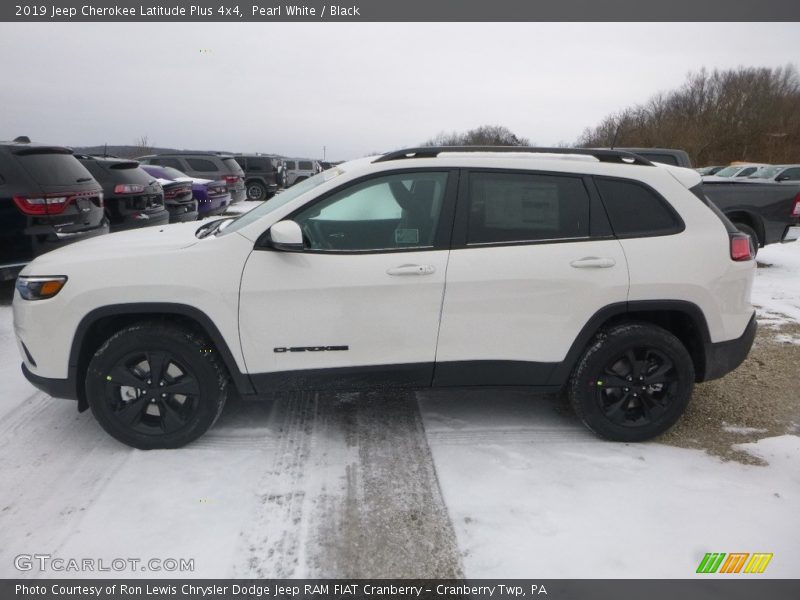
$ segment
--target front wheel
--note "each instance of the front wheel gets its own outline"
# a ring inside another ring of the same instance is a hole
[[[673,426],[684,412],[692,393],[695,375],[692,359],[682,342],[669,332],[657,326],[646,324],[628,324],[615,327],[599,335],[584,353],[573,375],[568,391],[571,405],[584,424],[599,435],[611,440],[629,442],[642,441],[658,436]]]
[[[227,374],[212,345],[202,337],[190,330],[156,323],[140,323],[128,327],[116,333],[96,352],[89,364],[86,377],[86,392],[89,405],[96,419],[111,436],[128,445],[140,449],[177,448],[197,439],[211,427],[221,413],[227,394]]]

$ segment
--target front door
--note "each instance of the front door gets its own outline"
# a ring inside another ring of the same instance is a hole
[[[268,249],[253,251],[244,268],[240,296],[240,336],[247,369],[260,392],[286,388],[347,388],[388,384],[427,385],[431,382],[443,296],[455,192],[456,177],[445,171],[415,171],[380,175],[349,184],[311,203],[291,216],[304,232],[305,248],[303,252],[284,252]]]

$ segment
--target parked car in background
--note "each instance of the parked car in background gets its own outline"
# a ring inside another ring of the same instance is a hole
[[[800,165],[774,165],[772,166],[762,167],[753,174],[748,177],[748,179],[756,179],[765,181],[782,182],[795,182],[800,181]]]
[[[103,188],[106,214],[110,223],[111,232],[141,227],[163,225],[169,223],[170,215],[165,206],[163,188],[157,180],[140,168],[137,161],[117,158],[85,155],[76,155],[81,164],[86,168]]]
[[[698,173],[702,176],[713,175],[724,168],[724,166],[709,166],[705,167],[701,167],[696,169]]]
[[[731,179],[748,177],[756,172],[760,167],[769,166],[764,164],[743,164],[731,165],[719,170],[714,175],[704,176],[703,181],[715,181],[711,178],[724,179]]]
[[[213,181],[201,178],[193,178],[174,168],[157,165],[144,165],[140,167],[153,176],[163,180],[187,183],[191,184],[192,193],[197,205],[197,213],[200,218],[223,213],[230,203],[230,195],[224,181]]]
[[[177,181],[161,178],[157,178],[163,189],[165,205],[169,213],[169,223],[193,221],[198,220],[198,202],[194,197],[191,181]]]
[[[265,200],[274,196],[278,189],[285,186],[285,166],[282,159],[278,157],[254,153],[256,154],[237,154],[233,157],[241,167],[245,174],[245,185],[248,200]]]
[[[104,212],[104,201],[102,188],[87,169],[74,157],[71,150],[64,147],[33,143],[26,137],[19,137],[15,141],[0,141],[0,281],[14,278],[19,270],[36,256],[69,243],[108,233],[109,225]]]
[[[156,155],[150,155],[137,158],[141,163],[173,167],[191,177],[208,179],[213,181],[224,180],[231,195],[231,204],[246,200],[244,172],[232,155],[228,154],[209,152],[175,152]]]
[[[284,159],[286,170],[286,187],[289,187],[318,173],[323,170],[320,164],[316,160],[292,158],[293,159]]]
[[[768,244],[794,241],[800,238],[800,182],[777,183],[766,180],[720,178],[715,181],[704,180],[702,188],[704,193],[733,223],[737,228],[752,239],[755,250]]]

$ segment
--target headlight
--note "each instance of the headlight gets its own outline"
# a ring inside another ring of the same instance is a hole
[[[29,300],[35,300],[51,298],[55,296],[63,287],[67,280],[67,276],[18,276],[16,283],[16,288],[24,299]]]

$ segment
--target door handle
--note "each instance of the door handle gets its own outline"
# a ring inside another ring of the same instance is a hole
[[[406,264],[391,268],[386,271],[387,274],[393,276],[414,276],[429,275],[435,273],[435,267],[431,265]]]
[[[613,258],[601,257],[585,257],[583,258],[571,261],[570,264],[573,268],[607,268],[615,266],[616,262]]]

